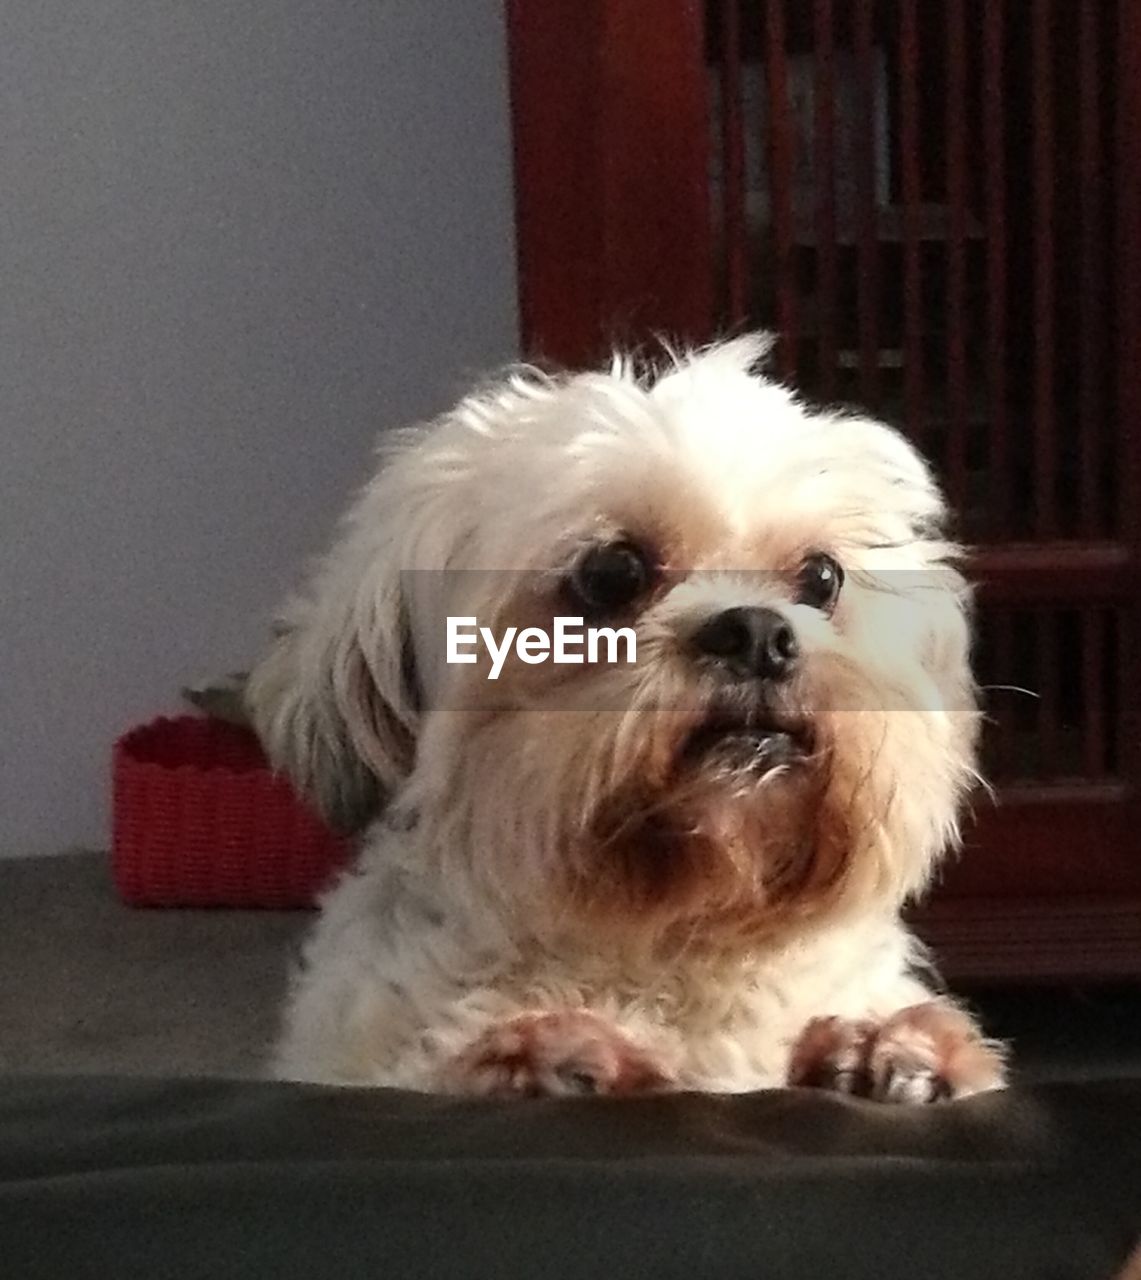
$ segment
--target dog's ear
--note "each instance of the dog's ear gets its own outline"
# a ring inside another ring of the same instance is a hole
[[[412,769],[423,706],[408,594],[405,590],[406,570],[415,567],[415,528],[432,504],[415,502],[399,476],[384,469],[349,513],[341,540],[317,568],[306,591],[291,602],[277,626],[272,647],[251,674],[244,698],[253,724],[272,763],[340,830],[355,831],[375,817]],[[409,471],[398,459],[394,472]]]
[[[481,493],[489,482],[476,465],[473,450],[483,453],[489,433],[515,434],[529,428],[535,406],[550,398],[555,381],[535,370],[521,368],[471,395],[438,420],[408,430],[387,433],[378,472],[348,512],[339,541],[313,574],[308,589],[288,606],[270,651],[252,673],[244,698],[250,718],[270,758],[340,828],[356,831],[374,817],[413,770],[420,727],[446,676],[445,622],[453,571],[467,567],[476,547]],[[498,482],[518,486],[513,473]]]
[[[281,623],[270,651],[253,671],[244,697],[255,729],[274,766],[285,773],[333,826],[344,831],[357,831],[380,812],[386,800],[410,770],[413,764],[419,709],[402,673],[411,670],[400,625],[365,638],[343,613],[336,621],[319,601],[295,608],[290,618]]]

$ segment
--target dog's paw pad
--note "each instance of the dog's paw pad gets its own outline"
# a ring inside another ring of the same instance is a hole
[[[1001,1049],[981,1037],[970,1018],[955,1007],[932,1001],[903,1009],[881,1024],[835,1018],[818,1018],[809,1023],[793,1048],[789,1077],[789,1084],[829,1089],[890,1103],[932,1103],[1003,1086],[1004,1073]]]
[[[449,1091],[491,1096],[578,1096],[602,1094],[617,1095],[659,1091],[669,1088],[672,1080],[656,1061],[607,1020],[582,1009],[558,1012],[526,1014],[493,1026],[447,1065],[442,1083]]]

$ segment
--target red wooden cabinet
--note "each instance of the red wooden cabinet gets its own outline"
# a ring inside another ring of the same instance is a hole
[[[939,469],[970,547],[981,600],[977,666],[989,715],[984,754],[998,801],[978,797],[965,848],[918,919],[957,976],[1046,977],[1141,975],[1141,336],[1141,5],[1125,0],[508,0],[522,319],[527,352],[576,365],[656,332],[691,341],[754,325],[779,330],[778,369],[812,397],[861,404],[903,428]]]

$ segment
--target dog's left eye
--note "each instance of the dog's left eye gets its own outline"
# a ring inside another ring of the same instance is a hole
[[[630,604],[646,591],[651,579],[651,565],[645,552],[629,540],[621,540],[595,546],[586,551],[572,571],[569,584],[575,596],[589,611],[603,613],[619,609]]]
[[[829,611],[834,607],[844,581],[843,569],[833,557],[824,553],[817,553],[808,557],[803,563],[797,575],[797,597],[799,602],[824,611]]]

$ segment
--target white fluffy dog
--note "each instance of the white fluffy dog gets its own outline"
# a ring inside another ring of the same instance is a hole
[[[968,664],[967,592],[941,530],[944,506],[926,467],[900,435],[866,417],[815,412],[754,371],[769,343],[751,336],[672,359],[657,373],[618,359],[607,372],[552,377],[528,369],[472,395],[435,423],[391,439],[378,474],[350,511],[340,540],[288,614],[249,687],[249,706],[272,759],[342,825],[368,825],[358,863],[326,896],[292,992],[276,1069],[284,1078],[484,1093],[618,1093],[675,1088],[736,1091],[800,1082],[892,1101],[925,1101],[1000,1086],[1002,1054],[951,1001],[933,995],[915,972],[922,955],[898,914],[957,836],[956,813],[971,781],[978,719]],[[476,618],[496,634],[571,616],[635,632],[636,660],[554,665],[511,654],[494,681],[486,654],[464,665],[446,661],[448,617]]]

